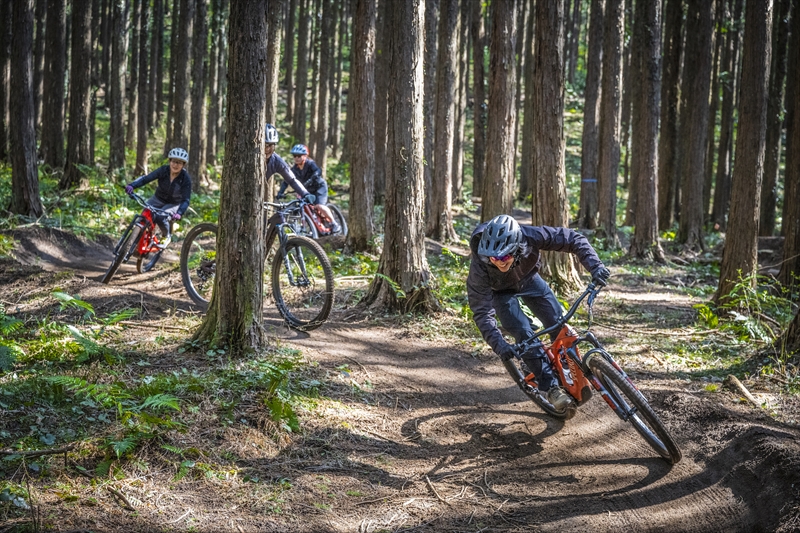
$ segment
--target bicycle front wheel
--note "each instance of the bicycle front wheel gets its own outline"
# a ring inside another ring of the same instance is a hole
[[[216,249],[217,225],[212,223],[202,223],[193,227],[187,235],[183,243],[180,254],[180,265],[183,284],[188,294],[195,304],[206,309],[210,300],[214,285],[216,265]]]
[[[607,360],[601,355],[593,355],[588,358],[587,365],[592,373],[601,383],[610,397],[616,405],[617,414],[623,419],[631,423],[636,430],[653,449],[663,458],[671,464],[676,464],[681,460],[682,454],[671,435],[640,391],[627,379]]]
[[[109,283],[118,269],[125,259],[129,257],[136,252],[137,245],[141,236],[142,228],[138,225],[134,225],[131,230],[127,234],[123,236],[121,241],[117,247],[117,252],[111,264],[102,278],[101,282],[105,284]]]
[[[272,263],[272,282],[273,296],[279,312],[290,327],[305,331],[314,329],[322,325],[329,315],[333,302],[333,273],[329,259],[319,244],[312,240],[301,236],[290,236],[286,242],[285,248],[279,249]]]

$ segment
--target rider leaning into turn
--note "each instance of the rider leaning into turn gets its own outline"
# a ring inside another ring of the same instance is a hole
[[[175,147],[169,153],[169,164],[161,167],[146,175],[140,177],[125,187],[126,193],[131,194],[133,190],[158,179],[158,183],[155,193],[146,203],[151,206],[166,212],[167,216],[153,213],[154,222],[158,225],[164,237],[158,246],[163,249],[168,245],[171,239],[171,220],[179,220],[189,207],[192,190],[192,180],[185,167],[188,163],[188,153],[185,149]]]
[[[276,173],[281,175],[284,181],[283,188],[287,184],[291,186],[307,203],[314,203],[315,199],[314,194],[309,193],[301,183],[295,176],[289,166],[282,157],[275,153],[276,146],[279,141],[279,135],[277,129],[271,124],[267,123],[265,127],[265,147],[264,151],[266,159],[266,178],[268,179]]]
[[[308,148],[302,144],[295,144],[291,150],[295,164],[291,169],[294,174],[307,190],[316,197],[315,204],[324,221],[330,224],[331,233],[337,233],[341,231],[340,225],[336,222],[330,210],[327,206],[328,190],[327,183],[323,177],[320,169],[313,159],[308,156]],[[283,198],[288,184],[285,182],[281,184],[278,193],[278,198]]]
[[[570,229],[541,226],[521,226],[509,215],[500,215],[475,229],[470,240],[472,255],[467,282],[468,297],[474,320],[486,342],[505,361],[514,357],[515,348],[505,340],[497,325],[495,314],[504,328],[519,343],[531,336],[534,332],[531,320],[522,311],[519,298],[547,328],[555,324],[564,310],[550,288],[539,274],[541,250],[566,252],[574,254],[597,282],[605,284],[610,274],[584,236]],[[567,407],[571,399],[559,386],[541,343],[521,355],[527,367],[535,375],[539,390],[546,393],[548,401],[559,411]]]

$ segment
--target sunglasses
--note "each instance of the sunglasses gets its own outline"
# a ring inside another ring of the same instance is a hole
[[[296,158],[302,158],[303,156],[303,154],[294,154],[293,157]]]
[[[498,262],[505,262],[509,260],[513,257],[513,254],[506,254],[506,255],[498,257],[499,256],[492,256],[491,259]]]

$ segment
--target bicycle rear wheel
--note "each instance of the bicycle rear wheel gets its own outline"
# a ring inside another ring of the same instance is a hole
[[[523,392],[541,409],[546,413],[555,418],[567,420],[573,418],[577,410],[574,403],[563,411],[557,411],[548,400],[545,393],[525,382],[524,378],[527,374],[521,367],[522,362],[516,358],[508,361],[503,361],[505,368]]]
[[[341,231],[337,234],[345,237],[348,235],[348,228],[347,223],[343,214],[339,208],[335,204],[328,203],[327,205],[331,211],[334,216],[335,221],[340,225]]]
[[[134,225],[131,230],[124,235],[117,247],[117,252],[111,264],[102,278],[101,282],[105,284],[109,283],[118,269],[125,259],[129,257],[135,253],[141,235],[142,229],[140,225]]]
[[[195,304],[205,309],[210,301],[214,285],[216,265],[216,249],[217,225],[212,223],[202,223],[195,226],[189,231],[183,243],[180,254],[180,265],[183,284],[188,294]]]
[[[594,355],[589,357],[586,363],[592,373],[602,384],[617,407],[616,412],[622,419],[631,423],[636,430],[653,449],[670,464],[676,464],[682,459],[682,453],[667,429],[644,397],[629,380],[624,377],[612,364],[601,355]]]
[[[327,319],[333,305],[333,274],[331,265],[323,249],[313,240],[300,236],[290,236],[286,242],[285,248],[279,249],[272,263],[272,292],[279,312],[290,327],[305,331],[317,328]]]

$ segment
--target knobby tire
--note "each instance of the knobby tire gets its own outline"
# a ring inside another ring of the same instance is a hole
[[[347,223],[343,214],[339,208],[336,205],[328,203],[327,205],[333,214],[336,221],[342,230],[337,234],[345,237],[348,235],[348,228]]]
[[[105,284],[109,283],[126,257],[134,254],[140,238],[142,230],[141,226],[135,224],[127,235],[117,249],[117,253],[102,279],[101,282]]]
[[[671,464],[676,464],[681,460],[682,454],[671,435],[643,395],[607,360],[601,354],[588,357],[587,365],[592,373],[601,383],[611,397],[621,409],[630,413],[631,407],[635,408],[635,413],[629,415],[628,420],[649,445],[663,458]]]
[[[312,330],[322,325],[329,315],[333,304],[333,271],[328,257],[318,243],[306,237],[295,235],[288,238],[285,248],[279,249],[272,262],[272,294],[279,312],[289,326],[302,331]]]
[[[516,359],[502,362],[507,371],[525,394],[542,410],[547,414],[555,418],[566,420],[570,419],[576,414],[576,409],[574,404],[563,411],[557,411],[547,399],[545,393],[535,388],[524,382],[524,376],[526,375],[520,367],[520,361]]]
[[[217,225],[212,223],[202,223],[193,227],[188,233],[182,245],[180,255],[180,265],[183,284],[188,294],[194,303],[206,310],[213,290],[215,274]]]

